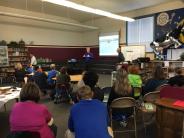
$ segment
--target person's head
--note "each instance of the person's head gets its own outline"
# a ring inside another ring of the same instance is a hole
[[[82,87],[78,89],[77,94],[77,96],[79,100],[83,100],[92,99],[93,95],[93,93],[90,87],[86,85],[84,86],[82,86]]]
[[[175,70],[175,74],[178,75],[183,75],[183,71],[181,67],[176,67]]]
[[[67,74],[67,68],[66,67],[63,67],[60,69],[60,73],[63,74]]]
[[[86,48],[87,53],[90,53],[90,48],[88,48],[90,47]]]
[[[162,80],[165,79],[164,71],[163,70],[161,66],[156,66],[153,72],[153,78],[158,80]]]
[[[25,84],[21,90],[20,95],[20,100],[21,102],[30,101],[37,102],[35,103],[39,102],[40,98],[40,90],[38,86],[34,83],[32,82],[27,82],[29,83]]]
[[[54,70],[56,66],[54,65],[56,64],[51,64],[50,67],[51,70]]]
[[[128,68],[129,75],[130,74],[139,74],[140,72],[139,66],[137,65],[130,65]]]
[[[31,52],[30,55],[31,58],[34,56]]]
[[[117,53],[120,53],[121,52],[121,48],[117,48]]]
[[[42,72],[42,68],[41,67],[36,65],[35,67],[34,65],[34,70],[37,72]]]
[[[128,79],[128,75],[126,71],[127,70],[125,70],[121,68],[121,69],[118,70],[116,75],[116,79],[114,83],[114,88],[116,93],[120,95],[124,95],[122,96],[129,94],[131,90],[131,86]]]
[[[18,63],[15,65],[15,69],[20,70],[22,69],[22,64],[21,63]]]
[[[86,86],[87,85],[91,87],[89,88],[94,88],[98,81],[98,77],[99,78],[97,74],[94,72],[90,71],[86,71],[84,75],[83,76],[83,80]]]

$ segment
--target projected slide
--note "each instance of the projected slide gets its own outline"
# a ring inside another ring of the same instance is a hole
[[[117,54],[117,52],[116,51],[119,46],[119,35],[112,35],[108,36],[99,36],[99,55],[102,56],[116,56]]]

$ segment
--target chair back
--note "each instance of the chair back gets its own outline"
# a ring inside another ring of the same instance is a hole
[[[20,132],[12,132],[6,137],[9,138],[41,138],[40,133],[38,132],[22,131],[18,131]]]
[[[111,92],[111,88],[113,87],[104,87],[100,90],[102,90],[104,94],[109,94]]]
[[[143,100],[144,102],[155,103],[158,98],[159,100],[160,96],[160,91],[153,91],[155,92],[150,92],[144,95]]]
[[[156,91],[159,91],[163,88],[167,86],[169,86],[169,84],[165,84],[158,86],[156,89]]]
[[[120,109],[125,108],[135,107],[136,106],[136,102],[134,98],[130,97],[120,97],[122,98],[118,98],[114,100],[113,100],[110,106],[111,109],[116,108],[117,109],[118,108],[122,108]]]

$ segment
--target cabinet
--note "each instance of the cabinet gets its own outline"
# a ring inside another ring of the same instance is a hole
[[[8,47],[8,65],[6,66],[1,66],[0,69],[0,77],[4,79],[6,79],[6,78],[14,75],[15,70],[14,68],[17,63],[21,63],[24,66],[26,66],[29,62],[28,48],[26,47]]]
[[[157,131],[158,129],[158,138],[180,138],[182,137],[184,132],[181,131],[183,131],[184,113],[184,108],[178,106],[174,106],[173,103],[177,100],[171,99],[163,98],[156,101],[157,108],[156,109],[156,111]]]

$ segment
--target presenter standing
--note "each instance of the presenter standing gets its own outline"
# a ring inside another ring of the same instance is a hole
[[[117,48],[118,58],[118,63],[123,63],[125,60],[125,58],[122,52],[121,53],[121,48]]]
[[[87,72],[90,68],[90,65],[92,61],[94,58],[93,53],[90,52],[90,48],[86,48],[86,52],[83,56],[85,64],[85,69]]]
[[[30,65],[31,64],[33,66],[37,65],[37,61],[35,56],[31,53],[30,55],[31,61]]]

